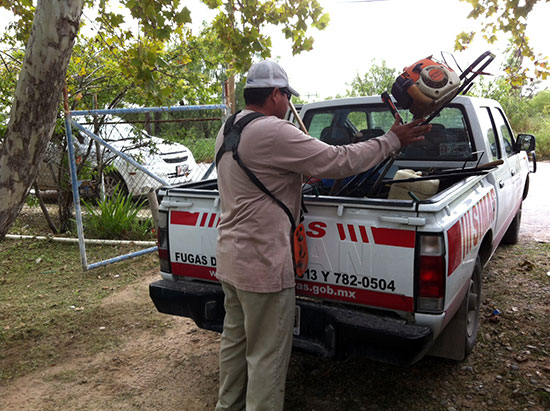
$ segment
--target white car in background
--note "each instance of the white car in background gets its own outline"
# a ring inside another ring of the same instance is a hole
[[[103,125],[97,135],[114,148],[130,157],[149,171],[170,185],[178,184],[191,181],[199,172],[197,164],[192,153],[185,145],[152,136],[116,117],[110,117]],[[98,151],[102,156],[104,167],[104,190],[107,195],[111,195],[117,185],[123,192],[138,196],[145,195],[151,190],[160,187],[162,183],[153,178],[101,144]],[[61,153],[55,146],[50,145],[37,178],[38,187],[42,190],[58,189],[57,171]],[[80,132],[82,138],[74,138],[75,144],[75,152],[77,163],[81,162],[87,151],[92,138]],[[81,193],[85,195],[97,192],[96,187],[100,182],[93,178],[88,181],[84,178],[86,184],[81,184]],[[92,143],[92,147],[86,161],[90,166],[90,170],[96,170],[98,165],[96,144]],[[93,131],[93,125],[85,124],[86,129]],[[72,132],[76,134],[74,127]]]

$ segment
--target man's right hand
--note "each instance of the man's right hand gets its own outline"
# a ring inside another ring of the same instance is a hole
[[[409,123],[402,125],[399,119],[396,119],[390,130],[396,134],[400,141],[402,147],[412,143],[418,142],[423,140],[426,133],[429,132],[432,126],[430,124],[424,125],[419,125],[426,119],[422,118],[420,119],[416,119]]]

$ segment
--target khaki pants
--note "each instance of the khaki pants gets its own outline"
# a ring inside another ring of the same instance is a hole
[[[228,410],[244,410],[248,411],[267,410],[283,410],[286,377],[292,345],[292,333],[295,309],[295,288],[285,289],[276,293],[259,293],[242,291],[222,281],[222,285],[225,295],[225,308],[226,312],[220,348],[220,381],[219,398],[215,411]]]

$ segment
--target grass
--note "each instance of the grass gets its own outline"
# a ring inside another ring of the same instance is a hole
[[[13,381],[38,369],[40,376],[29,375],[43,387],[48,381],[46,395],[35,400],[47,409],[83,409],[65,403],[76,387],[85,400],[93,399],[94,408],[112,408],[175,409],[172,400],[186,405],[190,399],[213,400],[217,391],[217,361],[212,334],[192,327],[179,334],[183,339],[179,340],[163,338],[165,330],[174,324],[167,316],[157,313],[147,295],[145,279],[158,271],[158,260],[153,254],[88,272],[81,271],[77,245],[47,241],[6,241],[0,243],[0,391],[17,390],[22,380]],[[289,410],[432,409],[550,409],[550,381],[547,374],[550,364],[548,289],[550,285],[550,244],[527,241],[514,246],[499,247],[483,273],[482,323],[476,348],[463,363],[427,357],[413,367],[402,368],[355,358],[340,363],[296,352],[292,356],[287,385],[285,408]],[[160,357],[145,356],[143,350],[134,351],[123,343],[141,341],[151,347],[150,335],[159,336],[156,341]],[[94,260],[131,251],[130,247],[88,246]],[[118,379],[127,374],[136,374],[145,383],[137,388],[132,381],[119,384]],[[40,221],[27,219],[25,225],[36,230]],[[83,363],[91,364],[84,372],[79,368]],[[159,358],[167,359],[165,365],[159,367]],[[495,307],[502,313],[497,316],[491,315]],[[57,365],[52,374],[46,371]],[[144,379],[143,370],[150,371]]]
[[[139,320],[140,328],[150,328],[155,326],[143,311],[154,309],[149,301],[113,309],[102,304],[105,298],[143,277],[144,273],[153,273],[158,265],[156,255],[152,254],[88,272],[82,272],[77,245],[45,241],[7,241],[0,243],[0,261],[2,269],[0,273],[0,387],[14,378],[43,367],[54,364],[72,354],[91,354],[99,352],[118,343],[121,329],[128,328],[128,313],[120,310],[129,309]],[[113,253],[112,246],[89,246],[95,258],[102,259]],[[119,247],[119,253],[131,252],[129,247]]]
[[[181,141],[192,153],[197,163],[210,163],[214,161],[215,155],[215,138],[186,138]]]
[[[150,240],[154,239],[153,230],[153,222],[151,218],[145,219],[139,218],[139,213],[146,205],[146,200],[141,200],[136,202],[128,195],[117,189],[113,196],[106,198],[95,203],[83,201],[84,207],[88,214],[84,216],[84,223],[88,236],[95,238],[108,239],[141,240]]]

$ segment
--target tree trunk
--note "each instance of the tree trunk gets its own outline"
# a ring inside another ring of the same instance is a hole
[[[30,187],[35,178],[44,152],[54,130],[67,68],[78,29],[84,0],[38,0],[31,34],[29,38],[23,64],[16,89],[7,131],[0,153],[0,238],[2,240],[20,211]]]
[[[58,191],[58,214],[60,227],[59,228],[59,233],[64,233],[70,231],[73,227],[73,221],[72,206],[73,202],[72,191],[69,189],[64,189],[62,186]]]
[[[229,76],[228,83],[228,100],[230,107],[231,112],[233,115],[236,111],[236,106],[235,85],[235,76],[236,75],[232,74]]]

